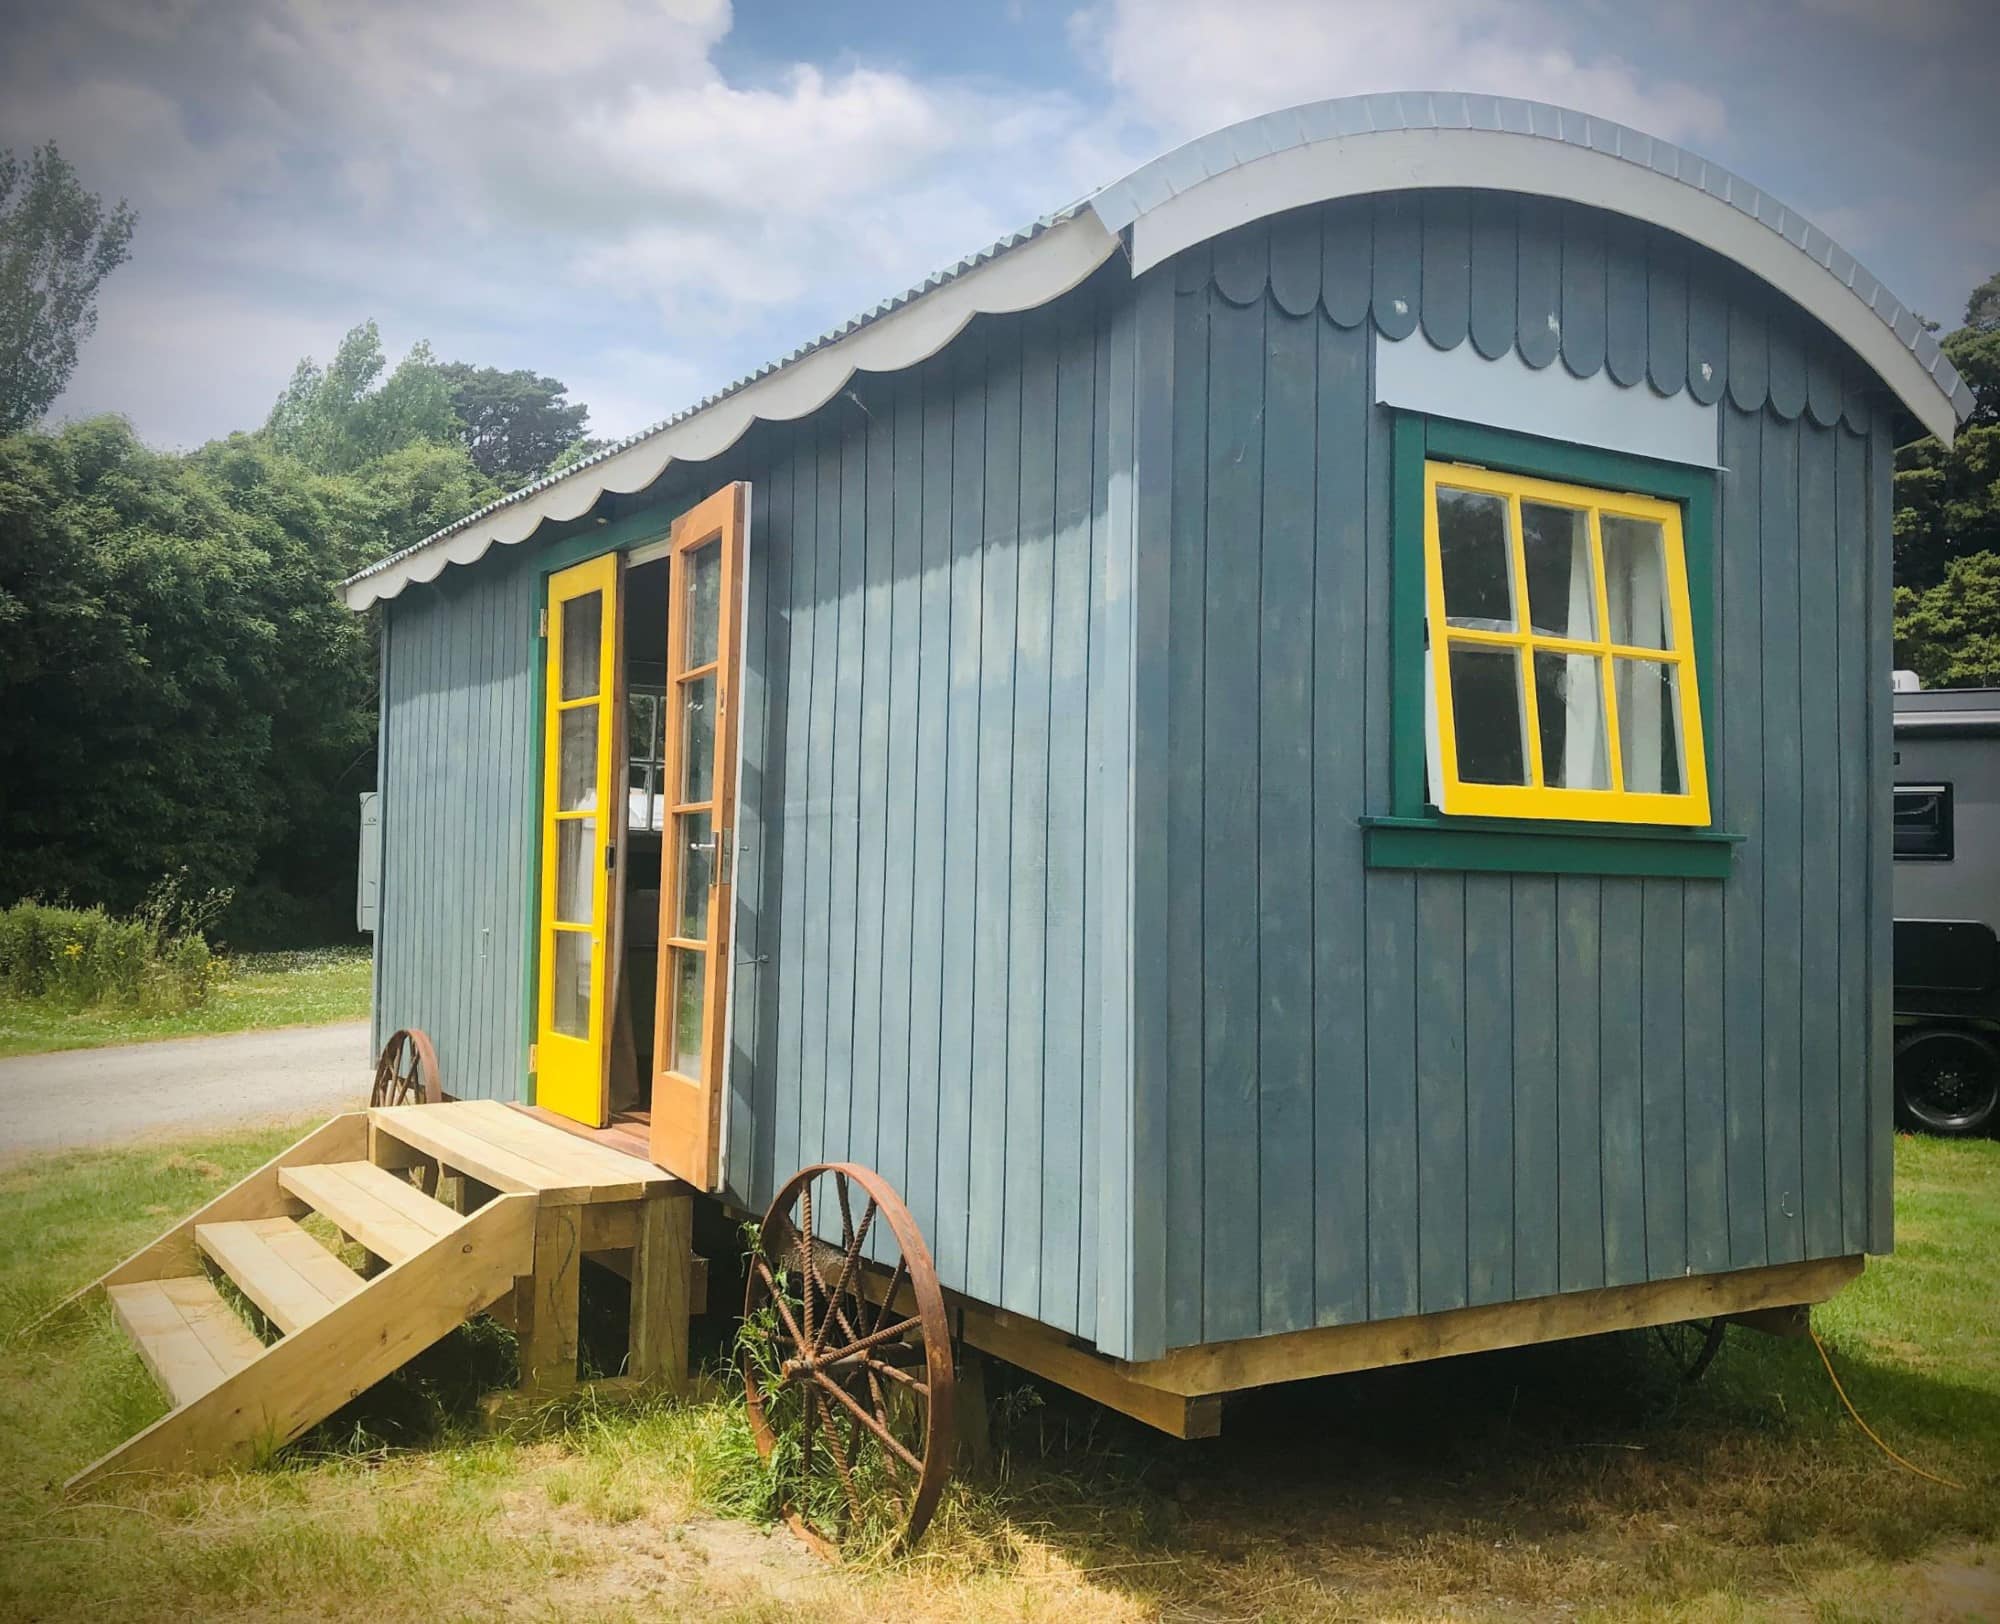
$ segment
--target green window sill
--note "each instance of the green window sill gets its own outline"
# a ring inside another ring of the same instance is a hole
[[[1733,849],[1744,836],[1711,830],[1526,822],[1489,819],[1383,816],[1362,818],[1365,866],[1373,869],[1558,874],[1722,880],[1730,871]]]

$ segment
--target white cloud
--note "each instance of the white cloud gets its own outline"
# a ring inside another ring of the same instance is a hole
[[[1716,141],[1726,125],[1720,98],[1694,85],[1654,80],[1617,58],[1588,56],[1564,43],[1575,22],[1539,0],[1346,0],[1336,7],[1321,0],[1110,0],[1072,19],[1072,38],[1095,59],[1136,116],[1176,140],[1269,110],[1334,96],[1391,91],[1450,89],[1541,99],[1612,118],[1672,140]]]

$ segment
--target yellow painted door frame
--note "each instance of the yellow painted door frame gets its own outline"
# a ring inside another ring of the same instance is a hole
[[[549,576],[548,587],[538,961],[536,1100],[540,1106],[595,1128],[607,1122],[609,1050],[608,1022],[614,897],[611,870],[624,811],[617,757],[622,691],[620,656],[622,556],[611,552]]]
[[[650,1139],[651,1160],[704,1191],[720,1187],[722,1100],[726,1058],[738,718],[735,691],[739,673],[741,607],[749,486],[739,482],[716,491],[677,520],[672,528],[663,796],[665,807]]]

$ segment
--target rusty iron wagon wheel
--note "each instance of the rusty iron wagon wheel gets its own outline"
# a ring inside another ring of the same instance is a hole
[[[424,1031],[415,1028],[398,1030],[385,1044],[377,1064],[369,1102],[371,1106],[387,1106],[434,1103],[441,1099],[439,1065],[434,1047]]]
[[[1700,1380],[1719,1352],[1728,1328],[1727,1321],[1720,1317],[1705,1321],[1685,1321],[1653,1327],[1655,1336],[1684,1382],[1691,1384]]]
[[[816,1540],[876,1539],[904,1550],[916,1543],[931,1519],[951,1469],[955,1370],[942,1289],[920,1230],[893,1188],[872,1170],[853,1164],[820,1164],[799,1171],[778,1193],[761,1225],[750,1261],[741,1348],[749,1422],[760,1455],[774,1466],[789,1522]]]

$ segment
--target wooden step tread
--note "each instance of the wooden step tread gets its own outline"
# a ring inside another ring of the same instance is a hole
[[[463,1223],[461,1216],[413,1186],[406,1178],[364,1161],[282,1167],[277,1175],[282,1188],[306,1203],[367,1250],[392,1265],[404,1261]]]
[[[106,1291],[118,1318],[135,1343],[141,1356],[177,1408],[205,1394],[264,1353],[265,1346],[205,1276],[190,1276],[112,1286]]]
[[[370,1117],[374,1128],[416,1151],[507,1193],[534,1192],[559,1203],[593,1203],[641,1199],[647,1192],[674,1183],[673,1176],[650,1163],[569,1135],[497,1101],[473,1100],[426,1105],[371,1108]]]
[[[196,1245],[287,1335],[313,1322],[366,1285],[360,1277],[290,1218],[276,1217],[196,1226]]]

